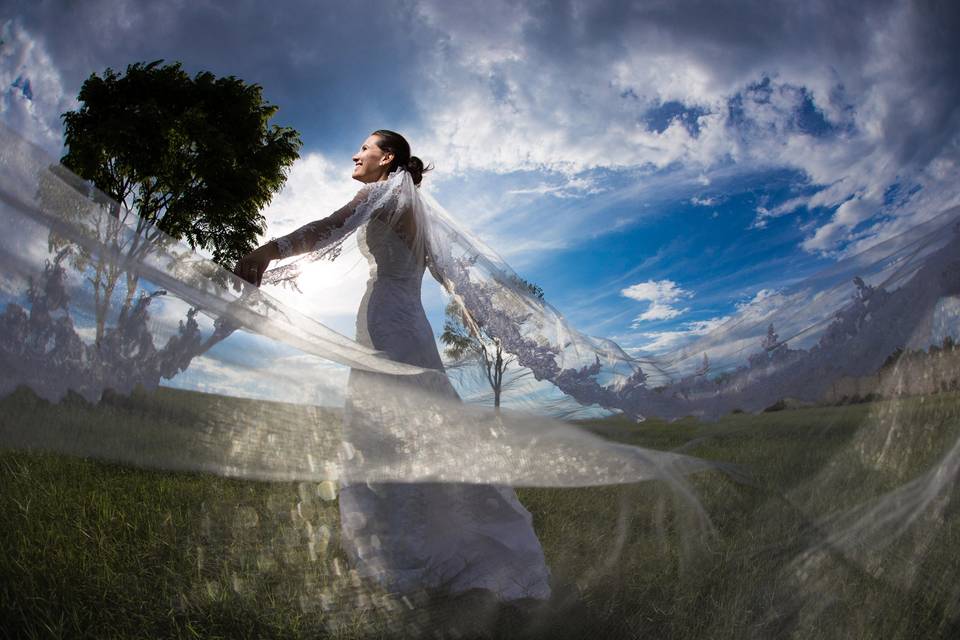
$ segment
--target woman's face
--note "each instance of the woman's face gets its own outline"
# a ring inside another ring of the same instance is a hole
[[[394,157],[394,153],[384,152],[377,144],[379,137],[371,134],[363,143],[359,151],[351,158],[356,163],[351,177],[366,184],[387,178],[390,163]]]

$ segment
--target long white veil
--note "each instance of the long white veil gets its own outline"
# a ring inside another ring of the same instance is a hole
[[[94,424],[70,437],[41,430],[5,429],[2,442],[19,447],[41,444],[57,450],[170,469],[198,469],[258,479],[332,480],[341,478],[344,449],[350,450],[352,480],[487,482],[515,485],[570,486],[629,482],[714,466],[687,456],[615,445],[545,417],[518,414],[508,417],[402,386],[403,375],[444,375],[392,360],[288,308],[155,229],[145,225],[5,129],[0,161],[3,209],[10,232],[3,240],[3,258],[8,270],[3,327],[3,393],[25,387],[41,398],[56,402],[73,393],[97,404],[104,396],[157,388],[163,378],[177,383],[182,375],[199,368],[200,378],[180,383],[204,390],[203,369],[218,369],[219,377],[237,380],[228,395],[287,401],[314,407],[324,388],[334,384],[331,363],[387,375],[381,394],[400,398],[407,413],[396,421],[397,437],[416,443],[406,458],[386,457],[339,441],[338,429],[310,423],[312,416],[291,424],[289,416],[268,417],[275,408],[265,404],[250,417],[237,407],[220,416],[220,406],[153,450],[138,433],[109,433],[107,424]],[[368,201],[331,243],[336,243],[370,220],[386,198],[398,196],[392,185]],[[265,387],[262,359],[282,359]],[[463,464],[463,446],[476,452],[475,464]],[[278,270],[280,277],[289,277],[289,266]]]
[[[596,405],[640,419],[645,415],[671,419],[691,415],[715,419],[736,409],[754,413],[786,399],[811,403],[823,400],[841,380],[873,375],[887,359],[905,350],[924,349],[956,334],[959,318],[955,302],[960,293],[960,208],[951,209],[814,275],[742,308],[712,331],[680,350],[643,356],[630,354],[611,340],[585,335],[570,325],[562,314],[535,292],[497,253],[465,228],[432,197],[415,187],[409,174],[397,170],[388,182],[371,193],[345,225],[323,239],[314,252],[266,274],[265,283],[294,280],[300,263],[338,255],[344,239],[382,211],[414,211],[417,233],[411,244],[456,303],[468,328],[482,328],[538,380],[548,381],[583,405]]]
[[[687,518],[676,522],[685,535],[712,531],[697,492],[748,480],[749,468],[709,459],[711,433],[707,425],[679,452],[617,443],[536,412],[498,411],[412,390],[403,377],[445,375],[395,361],[286,306],[125,211],[5,127],[0,126],[0,262],[5,272],[0,289],[0,446],[20,450],[42,450],[173,471],[205,471],[224,476],[309,483],[296,507],[313,554],[326,533],[301,512],[335,481],[464,482],[536,487],[578,487],[660,480]],[[960,355],[953,340],[960,332],[960,210],[953,209],[740,311],[720,327],[673,353],[638,354],[575,330],[559,311],[536,295],[509,266],[400,171],[372,195],[350,220],[311,255],[266,274],[267,282],[293,281],[302,261],[336,256],[346,239],[385,210],[413,207],[419,231],[411,246],[456,303],[467,327],[482,327],[536,379],[550,383],[577,402],[624,414],[634,424],[639,418],[710,418],[806,404],[822,406],[866,398],[880,400],[856,416],[839,453],[775,498],[802,514],[806,526],[782,556],[764,561],[785,613],[814,610],[829,578],[825,557],[836,556],[901,589],[917,584],[924,567],[938,601],[949,598],[956,569],[923,565],[931,551],[956,529],[950,518],[960,460],[957,406],[949,394],[959,389]],[[339,408],[329,405],[350,368],[383,374],[379,396],[391,399],[393,446],[387,451],[369,450],[342,437]],[[774,526],[783,516],[773,508],[755,516],[757,527]],[[615,547],[621,550],[630,528],[622,521]],[[322,601],[320,586],[307,584],[308,600]],[[738,435],[748,448],[752,434],[746,426]],[[925,406],[911,396],[933,398]]]

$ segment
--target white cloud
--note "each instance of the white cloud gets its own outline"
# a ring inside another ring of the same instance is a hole
[[[759,290],[750,298],[735,305],[738,312],[748,312],[755,318],[765,314],[783,303],[784,299],[779,291],[765,288]]]
[[[840,205],[834,213],[830,222],[818,228],[813,235],[804,240],[802,246],[809,251],[828,251],[850,236],[851,230],[861,223],[869,219],[879,211],[881,203],[877,200],[854,197]]]
[[[0,23],[0,120],[23,137],[40,146],[50,153],[59,156],[63,144],[59,117],[63,112],[76,108],[77,103],[73,98],[66,96],[60,74],[44,47],[43,42],[26,31],[16,19]]]
[[[648,353],[663,354],[674,351],[700,337],[709,335],[713,331],[717,330],[730,320],[730,316],[721,316],[704,320],[687,322],[683,324],[680,329],[651,332],[643,332],[638,335],[645,341],[636,346],[632,350]]]
[[[678,309],[667,304],[657,302],[653,302],[647,310],[635,318],[635,323],[644,321],[661,320],[671,319],[680,315],[689,309]]]
[[[629,350],[643,354],[654,354],[670,364],[679,373],[698,366],[702,352],[706,353],[715,367],[735,366],[744,362],[746,355],[757,349],[769,318],[792,301],[779,292],[771,289],[761,289],[747,299],[735,304],[735,309],[731,314],[682,323],[679,327],[666,330],[641,332],[632,337],[641,341]]]
[[[312,356],[298,355],[279,357],[269,360],[266,366],[251,366],[248,362],[220,359],[213,351],[192,360],[189,367],[170,380],[162,382],[168,386],[224,395],[312,405],[341,406],[344,400],[349,369]],[[235,357],[239,354],[225,346],[220,350]]]
[[[389,108],[402,104],[400,118],[419,155],[439,166],[431,180],[482,173],[547,172],[507,195],[567,197],[590,193],[589,172],[601,169],[629,177],[632,196],[673,180],[708,186],[720,172],[794,168],[807,176],[810,189],[780,206],[758,210],[754,227],[802,208],[836,210],[832,218],[813,221],[803,246],[811,252],[857,251],[960,201],[954,182],[960,163],[960,111],[955,73],[958,51],[952,42],[957,12],[950,6],[880,0],[847,6],[816,0],[806,3],[673,2],[666,5],[579,1],[543,8],[498,0],[474,6],[424,0],[397,10],[412,21],[381,39],[404,55],[376,92],[364,93],[362,114],[393,115]],[[196,33],[218,28],[206,11],[181,3],[90,2],[68,11],[41,3],[24,7],[22,24],[31,24],[32,36],[12,22],[5,23],[2,73],[5,117],[38,123],[37,136],[58,145],[59,73],[45,53],[53,50],[74,84],[107,61],[148,56],[134,34],[149,24],[206,68],[262,82],[271,95],[284,97],[282,116],[318,97],[301,72],[329,71],[335,79],[329,103],[343,112],[340,95],[360,96],[355,79],[369,77],[341,59],[341,33],[319,31],[294,10],[295,24],[263,20],[270,12],[254,4],[237,10],[235,27],[264,33],[254,42],[238,36],[244,56]],[[626,226],[591,198],[566,200],[585,207],[551,214],[549,226],[531,215],[515,226],[507,224],[517,211],[502,204],[505,189],[477,203],[456,203],[477,226],[502,230],[490,242],[507,254],[516,238],[539,240],[523,247],[527,252],[574,245],[585,237]],[[329,165],[315,186],[305,182],[278,215],[277,230],[316,217],[309,204],[338,200],[347,181]],[[30,61],[33,102],[12,90],[20,59]],[[688,111],[650,127],[648,113],[673,101]],[[346,5],[341,10],[322,9],[343,33],[359,13]],[[358,21],[398,20],[390,8]],[[889,201],[884,194],[897,182],[907,194]],[[281,35],[297,46],[277,48],[269,44]],[[689,199],[697,188],[688,188],[679,198]]]
[[[639,332],[626,338],[637,341],[628,350],[643,356],[657,358],[664,370],[675,376],[684,375],[693,371],[701,362],[702,354],[707,354],[714,372],[729,369],[745,364],[749,355],[758,352],[769,325],[773,324],[780,338],[794,348],[808,348],[820,333],[811,329],[830,319],[832,311],[850,295],[849,287],[841,286],[814,295],[810,289],[800,289],[790,293],[769,289],[761,289],[748,298],[738,303],[730,314],[683,323],[665,330]]]
[[[268,222],[270,235],[283,235],[306,223],[329,215],[351,200],[361,185],[351,179],[352,164],[348,162],[333,163],[320,153],[313,152],[305,154],[293,163],[282,191],[277,194],[263,212]]]
[[[668,9],[578,3],[549,14],[530,7],[511,6],[500,23],[492,15],[460,17],[439,2],[419,3],[431,26],[440,32],[445,56],[438,56],[418,99],[426,117],[421,137],[424,151],[442,161],[444,172],[548,170],[575,177],[596,167],[620,172],[646,166],[662,169],[680,167],[709,184],[711,173],[733,164],[746,172],[776,168],[796,169],[808,177],[811,193],[774,208],[758,210],[754,227],[763,228],[768,220],[807,207],[839,208],[832,219],[811,228],[804,249],[826,253],[887,238],[892,217],[908,216],[917,223],[958,202],[952,182],[960,163],[960,115],[957,82],[950,80],[958,58],[943,25],[956,20],[952,11],[905,3],[875,3],[845,12],[828,3],[706,6],[675,3]],[[672,100],[696,111],[694,132],[676,117],[659,132],[642,124],[648,111]],[[920,187],[906,207],[885,205],[884,192],[895,183]],[[555,193],[551,185],[528,192]]]
[[[347,336],[353,336],[356,313],[366,286],[369,270],[366,258],[361,254],[354,236],[344,244],[344,250],[335,261],[324,260],[305,265],[297,281],[300,291],[274,286],[266,287],[267,291],[286,305],[297,310]],[[334,163],[318,153],[308,153],[295,162],[282,190],[263,212],[267,220],[269,237],[280,237],[309,222],[328,216],[352,199],[360,185],[349,177],[352,167],[349,163]]]
[[[533,187],[517,188],[506,191],[506,195],[550,195],[560,198],[579,198],[603,192],[603,188],[596,185],[595,181],[585,176],[578,177],[568,177],[562,184],[552,185],[541,183]]]
[[[672,302],[682,297],[690,295],[689,292],[685,291],[674,282],[669,280],[664,280],[658,281],[648,280],[648,281],[632,285],[623,289],[621,292],[624,296],[641,301]]]
[[[690,342],[690,332],[683,330],[669,330],[671,331],[647,332],[640,333],[639,336],[646,341],[629,350],[641,353],[646,353],[659,354],[671,351],[683,344]]]
[[[679,287],[676,283],[670,280],[657,281],[649,280],[632,285],[621,290],[623,296],[640,301],[647,301],[651,303],[647,310],[634,319],[634,328],[640,322],[646,321],[671,319],[684,313],[687,309],[679,309],[672,305],[680,299],[692,296],[692,293]]]

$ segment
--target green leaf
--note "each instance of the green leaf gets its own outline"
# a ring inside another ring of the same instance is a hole
[[[178,63],[155,62],[130,64],[122,75],[108,68],[100,76],[93,74],[83,83],[78,97],[80,108],[63,114],[67,152],[60,162],[111,197],[130,206],[141,218],[157,225],[161,230],[196,247],[209,250],[217,262],[228,267],[255,247],[266,226],[261,211],[284,184],[290,166],[299,157],[300,137],[296,130],[268,123],[278,108],[264,101],[260,85],[248,84],[233,76],[218,78],[206,71],[191,78]]]

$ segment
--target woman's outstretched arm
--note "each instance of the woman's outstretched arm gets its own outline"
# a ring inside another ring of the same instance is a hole
[[[346,205],[325,218],[308,223],[287,235],[270,241],[244,256],[237,264],[233,272],[248,282],[260,286],[263,275],[271,261],[307,253],[317,248],[336,229],[341,228],[355,211],[364,194],[362,188],[358,195]]]
[[[356,202],[352,201],[326,218],[308,223],[287,235],[273,240],[270,244],[276,245],[277,258],[286,258],[306,253],[319,248],[325,238],[329,237],[332,231],[343,226],[356,209]]]

